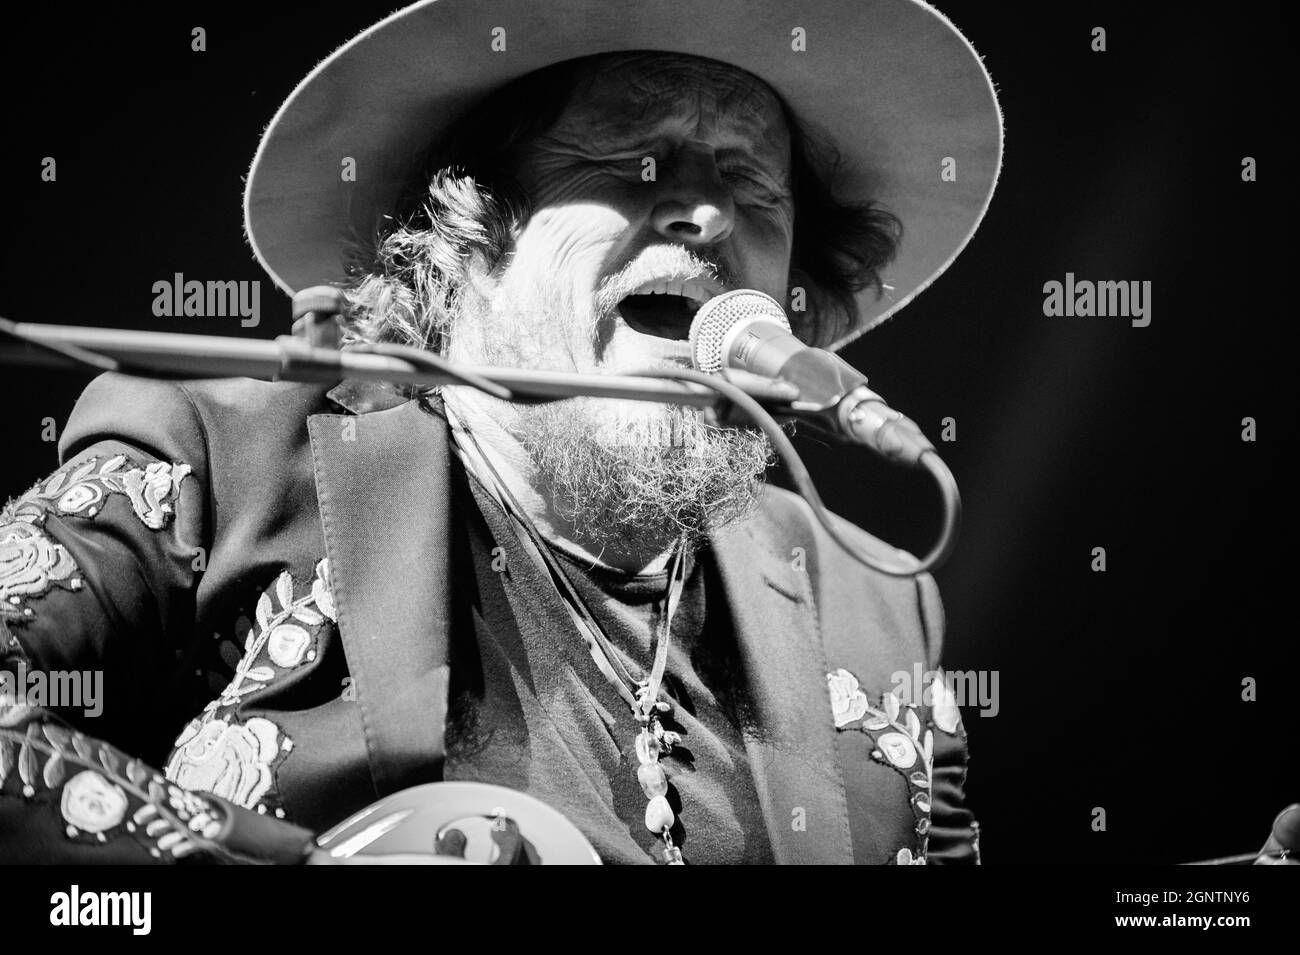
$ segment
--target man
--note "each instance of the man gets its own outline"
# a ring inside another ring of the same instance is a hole
[[[937,669],[943,618],[933,580],[872,573],[840,551],[797,497],[761,486],[771,449],[756,430],[714,427],[688,408],[592,399],[516,405],[460,385],[418,395],[347,381],[322,387],[239,381],[160,383],[109,375],[90,385],[64,431],[61,468],[0,515],[1,638],[10,672],[103,671],[105,701],[98,720],[14,694],[0,710],[0,849],[8,858],[136,861],[246,857],[295,862],[312,855],[311,837],[388,793],[435,780],[493,783],[528,793],[566,815],[608,863],[978,862],[978,828],[964,804],[965,738],[955,704],[940,682],[914,700],[889,693],[892,673]],[[992,192],[1000,155],[1000,120],[988,76],[960,33],[918,3],[714,3],[706,25],[688,4],[438,0],[405,9],[332,55],[291,96],[266,132],[248,182],[248,233],[263,266],[288,291],[336,279],[348,294],[350,342],[414,344],[457,362],[607,374],[690,364],[683,342],[694,311],[713,294],[751,287],[789,305],[794,331],[810,344],[836,348],[889,315],[940,273],[973,232]],[[891,551],[860,530],[848,528],[860,548]]]

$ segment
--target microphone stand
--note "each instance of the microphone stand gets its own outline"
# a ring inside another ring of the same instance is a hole
[[[102,369],[158,377],[195,378],[247,377],[262,380],[330,383],[346,378],[419,386],[462,384],[481,378],[509,391],[513,399],[554,399],[583,395],[617,399],[661,402],[715,409],[723,402],[714,390],[692,383],[626,375],[594,375],[484,366],[429,364],[419,359],[428,353],[396,346],[379,351],[363,345],[343,350],[317,345],[296,336],[280,336],[271,341],[215,336],[10,322],[0,318],[0,332],[37,347],[32,350],[0,348],[0,363],[78,368],[89,363]],[[730,369],[724,377],[781,416],[793,417],[789,405],[799,397],[793,385]]]
[[[932,449],[912,463],[927,470],[939,486],[945,509],[938,543],[920,560],[892,547],[865,548],[850,540],[823,505],[810,476],[786,434],[774,418],[816,421],[819,415],[803,405],[796,385],[731,368],[709,376],[692,368],[656,368],[632,375],[588,374],[454,364],[427,350],[390,343],[366,343],[340,348],[345,301],[340,290],[325,286],[302,290],[294,296],[294,335],[269,340],[11,322],[0,317],[0,335],[21,341],[27,348],[0,349],[0,363],[63,367],[82,367],[159,378],[210,378],[247,377],[261,380],[330,383],[349,378],[414,386],[465,385],[506,401],[536,403],[583,395],[616,399],[661,402],[698,407],[717,425],[755,424],[765,433],[784,462],[797,489],[829,536],[856,561],[892,577],[914,577],[937,567],[953,549],[960,520],[960,498],[951,472]]]

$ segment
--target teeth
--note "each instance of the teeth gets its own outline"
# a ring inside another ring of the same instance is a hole
[[[714,292],[706,287],[702,283],[692,279],[683,284],[682,294],[701,302],[705,302],[714,297]]]
[[[682,296],[692,299],[698,303],[702,303],[714,297],[716,293],[703,282],[697,279],[675,280],[664,279],[646,283],[635,294],[666,295]]]

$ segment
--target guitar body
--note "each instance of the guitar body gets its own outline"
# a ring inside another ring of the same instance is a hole
[[[561,813],[527,794],[501,786],[467,782],[443,782],[416,786],[382,798],[317,837],[318,850],[328,854],[332,861],[381,861],[384,856],[426,857],[420,860],[431,863],[506,865],[568,864],[602,864],[598,855],[583,833]]]

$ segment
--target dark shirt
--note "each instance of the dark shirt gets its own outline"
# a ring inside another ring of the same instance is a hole
[[[634,742],[639,726],[626,703],[595,664],[558,595],[520,545],[499,505],[455,463],[455,511],[463,516],[455,566],[457,595],[445,779],[488,782],[524,790],[560,811],[585,833],[606,863],[661,863],[663,844],[643,823],[647,800],[637,780]],[[718,575],[706,547],[689,562],[683,593],[674,619],[664,687],[675,707],[663,723],[684,738],[661,762],[670,781],[669,800],[679,818],[671,833],[690,864],[771,863],[772,854],[740,729],[745,712],[743,686],[737,667],[734,636]],[[668,583],[667,572],[639,575],[585,565],[579,558],[557,549],[563,568],[631,673],[639,677],[649,670]]]

